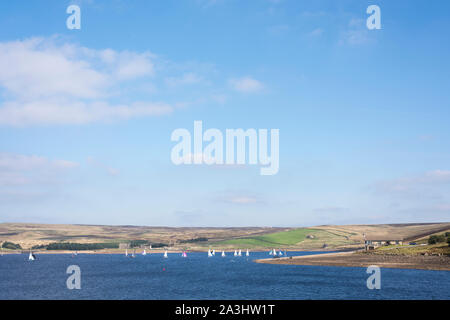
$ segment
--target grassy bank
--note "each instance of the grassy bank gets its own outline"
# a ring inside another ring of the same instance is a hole
[[[450,256],[450,247],[444,243],[429,245],[405,246],[389,246],[381,247],[369,252],[370,254],[385,255],[405,255],[405,256],[409,255],[413,256],[414,255],[443,255]]]
[[[339,232],[332,232],[310,228],[300,228],[282,232],[275,233],[258,236],[249,237],[220,241],[213,244],[217,246],[228,246],[252,248],[301,248],[308,249],[333,248],[339,246],[352,245],[356,243],[348,238],[351,233]]]

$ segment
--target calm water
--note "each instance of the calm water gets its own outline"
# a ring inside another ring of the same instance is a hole
[[[450,271],[435,271],[382,269],[382,289],[376,291],[368,290],[366,286],[367,275],[365,268],[348,268],[305,266],[279,266],[253,263],[252,259],[269,257],[267,253],[253,253],[250,258],[220,257],[207,258],[206,253],[190,253],[187,259],[181,258],[179,254],[169,254],[169,259],[163,259],[161,255],[137,256],[134,260],[121,255],[88,255],[80,254],[74,258],[69,255],[38,255],[38,260],[30,262],[27,255],[7,255],[0,257],[0,299],[450,299]],[[82,290],[67,290],[66,285],[67,275],[66,270],[69,265],[77,265],[81,268]]]

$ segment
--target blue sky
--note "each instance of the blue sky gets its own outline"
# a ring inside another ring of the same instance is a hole
[[[0,3],[0,222],[20,222],[197,226],[305,226],[331,224],[450,221],[450,131],[449,127],[450,89],[450,3],[446,1],[350,1],[238,0],[100,1],[30,1]],[[258,166],[174,166],[170,160],[172,131],[178,128],[193,130],[194,120],[202,120],[204,128],[280,129],[280,172],[274,176],[260,176]],[[371,3],[381,7],[381,30],[368,30],[366,9]],[[72,3],[81,7],[81,30],[68,30],[66,9]]]

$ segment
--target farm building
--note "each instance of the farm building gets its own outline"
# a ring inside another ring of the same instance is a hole
[[[367,237],[365,240],[365,249],[368,250],[372,250],[376,248],[381,246],[394,245],[403,245],[403,239],[399,238],[391,237],[385,237],[387,238],[381,237]]]

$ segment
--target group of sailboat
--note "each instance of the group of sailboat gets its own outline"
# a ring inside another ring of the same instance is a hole
[[[237,257],[241,257],[242,255],[242,250],[237,251],[236,249],[234,252],[234,256]],[[247,248],[245,255],[247,257],[251,256],[250,255],[250,253],[248,249]]]
[[[135,250],[130,256],[128,253],[128,249],[126,249],[125,254],[126,257],[130,257],[129,256],[132,258],[135,258],[136,256]],[[166,249],[163,255],[164,258],[168,258],[168,252]],[[145,255],[150,254],[149,252],[148,254],[145,248],[142,253],[142,256],[147,256]],[[185,252],[182,253],[185,254]]]
[[[215,256],[215,250],[208,249],[208,257],[212,257]],[[235,249],[234,254],[235,257],[242,256],[242,250],[236,250]],[[248,249],[247,248],[245,255],[245,256],[249,257],[250,255],[250,253]],[[226,257],[226,252],[222,250],[221,257]]]
[[[126,249],[125,252],[125,256],[128,257],[135,258],[136,256],[136,252],[134,249],[134,252],[130,255],[129,256],[128,249]],[[208,257],[211,257],[215,256],[216,252],[215,250],[209,248],[208,253]],[[236,249],[234,252],[234,256],[239,256],[239,257],[243,255],[242,250],[237,251]],[[168,252],[169,251],[165,250],[163,256],[163,258],[167,259],[168,257]],[[184,250],[181,255],[183,258],[187,258],[187,254]],[[248,249],[247,249],[244,256],[249,257],[250,253]],[[221,257],[226,257],[226,252],[222,250]],[[144,249],[142,253],[143,256],[146,256],[148,254],[145,249]]]
[[[276,249],[274,249],[272,250],[270,250],[269,255],[276,256],[282,256],[284,255],[282,251],[280,250],[279,250],[278,254]]]
[[[126,249],[125,255],[126,257],[130,256],[131,258],[135,258],[136,256],[135,251],[135,249],[131,255],[128,254],[128,250]]]

